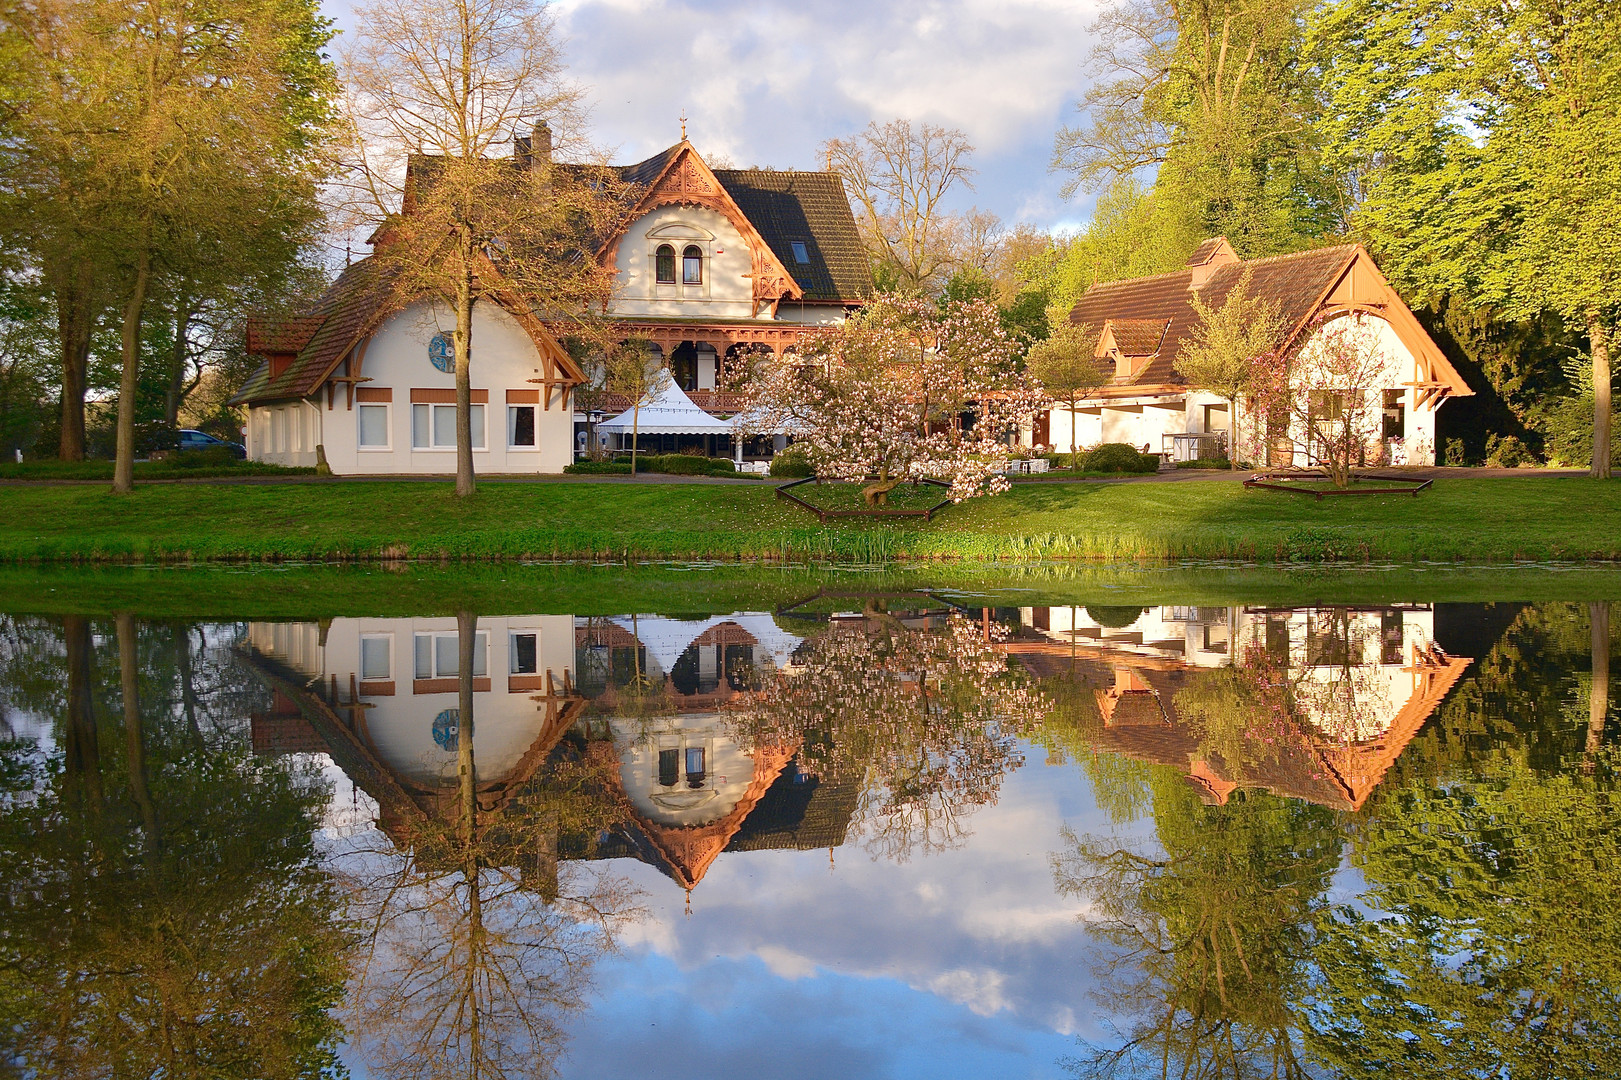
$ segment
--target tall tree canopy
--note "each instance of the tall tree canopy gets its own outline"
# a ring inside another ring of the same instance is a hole
[[[1610,475],[1611,382],[1609,344],[1621,305],[1621,15],[1604,0],[1543,0],[1511,6],[1476,0],[1348,0],[1325,11],[1315,32],[1314,55],[1324,75],[1327,153],[1352,183],[1354,227],[1368,238],[1397,287],[1421,296],[1461,295],[1518,319],[1554,311],[1587,331],[1594,386],[1593,475]]]
[[[1314,124],[1318,103],[1310,70],[1300,61],[1311,0],[1195,0],[1118,0],[1103,11],[1095,28],[1100,41],[1091,58],[1096,80],[1078,107],[1087,117],[1083,125],[1061,128],[1055,142],[1053,168],[1069,175],[1065,195],[1156,172],[1157,188],[1175,195],[1174,206],[1210,235],[1226,235],[1244,257],[1255,257],[1293,249],[1334,228],[1335,188],[1320,168]]]
[[[109,306],[119,310],[122,368],[115,490],[128,490],[132,482],[134,401],[147,303],[161,290],[188,282],[218,283],[251,276],[251,267],[292,260],[320,218],[315,196],[321,163],[316,151],[328,119],[334,77],[322,51],[332,33],[310,0],[257,0],[223,5],[212,0],[58,0],[12,9],[7,21],[26,45],[27,100],[17,113],[0,169],[25,240],[55,293],[61,327],[64,380],[64,456],[82,454],[83,367],[95,318]]]
[[[590,302],[605,300],[610,282],[605,268],[581,252],[581,240],[602,234],[618,205],[611,176],[557,168],[551,160],[554,138],[577,143],[583,93],[564,77],[560,41],[552,17],[540,0],[380,0],[357,9],[357,39],[345,58],[353,152],[349,208],[358,219],[383,225],[381,258],[392,274],[399,302],[433,296],[453,310],[457,429],[457,495],[474,493],[470,374],[474,305],[483,294],[507,287],[551,316],[579,316]],[[521,158],[492,156],[528,122],[535,126]],[[431,154],[406,169],[409,155]]]

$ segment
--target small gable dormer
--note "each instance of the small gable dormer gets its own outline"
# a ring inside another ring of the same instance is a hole
[[[1225,266],[1236,264],[1240,262],[1235,250],[1225,237],[1215,237],[1202,242],[1185,264],[1191,275],[1188,287],[1191,291],[1196,291],[1203,287],[1218,270]]]
[[[1100,359],[1112,359],[1114,363],[1114,378],[1119,381],[1127,381],[1141,372],[1159,351],[1168,325],[1168,320],[1113,319],[1105,321],[1095,355]]]

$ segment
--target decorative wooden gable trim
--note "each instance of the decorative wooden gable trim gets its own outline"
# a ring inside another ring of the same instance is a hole
[[[1415,359],[1412,381],[1404,384],[1414,388],[1415,407],[1436,409],[1448,396],[1472,396],[1474,392],[1451,364],[1395,290],[1389,284],[1365,249],[1357,244],[1345,266],[1326,289],[1301,323],[1292,328],[1282,348],[1291,349],[1316,321],[1348,314],[1367,313],[1385,320]]]
[[[752,252],[753,313],[757,314],[762,306],[769,306],[774,317],[778,306],[785,299],[802,300],[805,293],[691,144],[683,140],[669,162],[599,250],[598,259],[604,265],[611,265],[630,226],[653,210],[670,205],[702,207],[720,213],[739,231]]]

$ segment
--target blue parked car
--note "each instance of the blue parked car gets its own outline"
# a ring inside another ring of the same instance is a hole
[[[224,441],[199,430],[191,429],[180,429],[179,434],[178,450],[181,452],[222,448],[228,448],[235,458],[245,459],[246,455],[245,447],[240,443]]]

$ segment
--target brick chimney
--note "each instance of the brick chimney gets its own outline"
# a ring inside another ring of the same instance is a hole
[[[514,158],[519,167],[532,168],[538,164],[551,163],[552,153],[552,136],[548,124],[543,120],[538,120],[529,136],[514,136]]]

